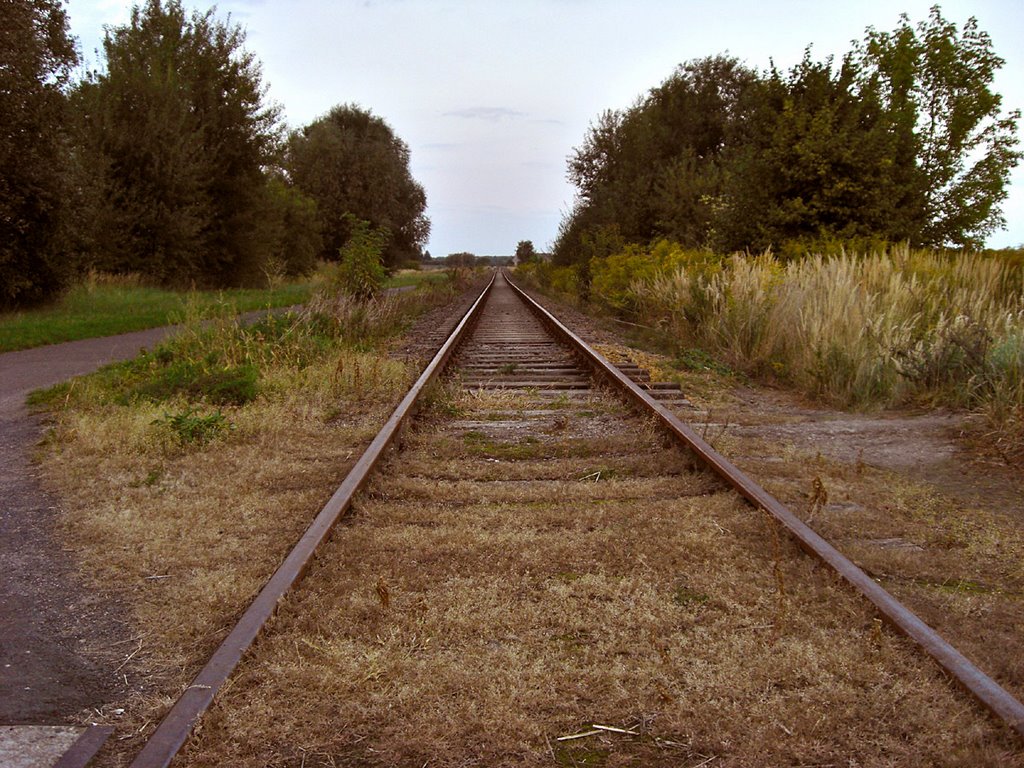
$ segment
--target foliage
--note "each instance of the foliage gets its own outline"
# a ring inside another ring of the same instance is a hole
[[[83,188],[94,187],[91,201],[97,207],[80,237],[97,267],[110,271],[138,271],[164,284],[198,283],[221,285],[258,282],[267,252],[262,224],[273,194],[265,194],[263,168],[271,164],[279,138],[278,107],[265,105],[259,65],[252,53],[243,50],[244,33],[239,26],[222,23],[209,11],[188,16],[179,0],[151,0],[133,8],[129,24],[107,30],[103,46],[106,68],[82,81],[75,95]]]
[[[518,242],[515,252],[515,264],[525,264],[537,260],[538,255],[531,240],[524,240]]]
[[[369,222],[372,227],[391,232],[383,255],[386,265],[396,266],[411,258],[418,258],[429,233],[429,220],[425,217],[426,198],[423,189],[410,175],[408,147],[383,119],[354,105],[340,105],[302,129],[292,133],[288,141],[286,165],[294,184],[316,202],[323,239],[320,255],[326,260],[335,260],[340,249],[352,235],[350,214],[357,219]]]
[[[254,400],[258,393],[258,371],[252,364],[229,366],[211,365],[209,361],[176,360],[170,355],[168,360],[161,364],[165,358],[158,352],[154,357],[146,379],[131,389],[131,396],[139,397],[156,402],[166,401],[178,395],[184,395],[191,400],[199,400],[216,405],[241,405]]]
[[[799,242],[862,239],[876,236],[893,241],[908,239],[914,232],[906,220],[917,209],[897,182],[904,169],[892,160],[889,125],[883,118],[877,89],[860,85],[860,70],[849,56],[836,71],[831,60],[814,62],[807,51],[802,62],[785,75],[773,69],[757,88],[737,144],[725,152],[721,202],[713,223],[713,243],[721,250],[776,247],[783,251],[799,250]]]
[[[626,246],[621,252],[602,259],[595,259],[590,263],[592,297],[608,308],[633,313],[639,312],[641,297],[633,288],[658,276],[684,269],[703,276],[709,274],[717,268],[721,258],[708,251],[685,249],[668,240],[661,240],[649,248]]]
[[[400,293],[383,293],[371,299],[363,300],[339,290],[330,281],[307,302],[302,314],[304,325],[319,334],[361,347],[369,342],[390,336],[402,329],[408,317],[431,307],[448,302],[464,286],[455,279],[424,280],[413,290]]]
[[[1005,198],[1007,177],[1022,155],[1014,150],[1019,109],[1002,116],[1000,95],[989,89],[995,73],[1005,62],[993,52],[990,36],[979,28],[976,18],[970,17],[961,30],[943,18],[939,6],[932,6],[928,19],[912,27],[906,15],[901,16],[900,24],[891,34],[869,29],[860,51],[866,75],[880,83],[886,118],[898,144],[916,149],[916,186],[922,197],[922,227],[914,241],[929,245],[980,246],[985,237],[1004,223],[998,206]]]
[[[181,445],[195,444],[200,446],[208,443],[216,437],[224,428],[231,428],[231,424],[220,410],[202,416],[197,409],[188,408],[175,414],[165,413],[163,417],[153,421],[154,425],[168,428]]]
[[[719,56],[687,62],[628,111],[602,113],[569,161],[568,176],[578,189],[579,201],[562,228],[554,250],[556,263],[580,262],[600,255],[600,243],[587,243],[588,233],[596,233],[599,240],[617,237],[633,243],[645,243],[664,236],[690,247],[705,246],[718,192],[722,151],[730,145],[743,120],[749,90],[758,83],[756,74],[731,57]]]
[[[350,233],[348,240],[340,249],[339,254],[340,262],[330,279],[330,285],[343,293],[356,299],[365,301],[374,297],[381,291],[386,279],[386,273],[382,263],[383,254],[389,239],[389,233],[386,229],[372,228],[368,222],[359,220],[350,214],[345,214],[344,219],[346,227]]]
[[[1021,158],[1015,133],[1019,112],[1001,113],[1001,97],[990,90],[994,74],[1003,64],[973,17],[959,29],[933,7],[927,20],[913,27],[904,15],[894,33],[867,30],[865,40],[839,62],[812,60],[809,48],[801,62],[786,74],[773,68],[757,74],[724,55],[687,62],[628,110],[602,112],[568,162],[568,176],[578,190],[575,205],[562,222],[555,248],[556,264],[591,264],[631,244],[644,246],[665,237],[688,248],[709,247],[721,251],[774,249],[781,254],[799,254],[820,242],[847,241],[854,249],[868,243],[976,247],[1003,222],[1000,210],[1010,172]]]
[[[608,307],[665,331],[679,354],[698,346],[743,373],[786,381],[807,393],[841,405],[872,406],[922,400],[985,410],[995,424],[1012,423],[1024,406],[1024,266],[996,257],[917,251],[901,246],[864,255],[845,253],[780,261],[768,252],[753,258],[735,255],[726,259],[662,243],[651,249],[629,248],[594,265],[593,297]]]
[[[138,276],[111,276],[91,273],[84,281],[68,290],[58,302],[28,310],[0,314],[0,353],[80,339],[111,335],[171,324],[181,319],[188,304],[195,305],[205,312],[220,309],[227,314],[277,307],[285,307],[303,303],[312,293],[314,285],[312,281],[288,282],[270,290],[236,289],[228,291],[179,293],[146,285]]]
[[[57,294],[70,277],[71,267],[63,251],[67,209],[62,205],[68,191],[64,127],[67,116],[64,90],[77,57],[68,30],[67,16],[59,0],[21,0],[0,4],[0,307],[36,302]]]
[[[452,267],[457,268],[462,267],[471,268],[475,266],[479,263],[479,257],[472,253],[468,252],[449,253],[444,259],[444,264],[448,267]]]
[[[321,246],[321,236],[315,201],[290,184],[279,174],[274,174],[267,179],[264,191],[265,197],[263,222],[263,238],[268,247],[267,262],[280,264],[285,275],[292,277],[308,274],[315,270]]]

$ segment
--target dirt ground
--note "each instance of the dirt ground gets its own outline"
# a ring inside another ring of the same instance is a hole
[[[820,453],[838,462],[854,465],[859,461],[870,467],[893,472],[931,486],[964,502],[1006,515],[1020,524],[1024,523],[1024,472],[979,450],[974,435],[978,428],[969,415],[943,410],[923,412],[904,410],[872,414],[844,412],[809,403],[795,393],[737,384],[731,392],[735,409],[726,423],[719,425],[736,436],[773,440],[811,454]]]

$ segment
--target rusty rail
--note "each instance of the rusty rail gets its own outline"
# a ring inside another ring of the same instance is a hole
[[[219,690],[233,672],[283,598],[301,578],[311,561],[318,546],[327,539],[333,527],[349,507],[354,496],[365,484],[373,470],[414,410],[422,393],[441,373],[458,344],[472,325],[494,282],[493,277],[388,419],[384,426],[277,570],[252,602],[228,636],[214,652],[206,664],[172,707],[131,764],[131,768],[164,768],[169,765],[191,733],[198,719],[206,711]]]
[[[1020,735],[1024,738],[1024,705],[975,665],[898,600],[770,494],[713,448],[692,429],[614,366],[509,279],[509,284],[532,310],[554,333],[577,351],[599,375],[623,393],[645,413],[655,415],[664,429],[703,460],[709,467],[755,507],[767,511],[794,536],[803,549],[826,563],[873,604],[887,621],[923,648],[953,678]]]

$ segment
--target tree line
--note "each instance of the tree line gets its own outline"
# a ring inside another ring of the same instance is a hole
[[[137,273],[162,285],[215,287],[259,284],[271,273],[302,274],[320,259],[337,260],[340,248],[364,225],[381,235],[383,258],[388,266],[419,258],[429,233],[424,189],[410,176],[408,147],[383,119],[356,105],[341,104],[308,125],[288,132],[278,106],[269,102],[258,59],[245,48],[242,28],[219,20],[213,11],[187,13],[179,0],[149,0],[133,7],[129,23],[105,31],[99,69],[75,75],[79,61],[62,0],[8,0],[0,5],[0,306],[17,306],[48,299],[84,270]]]
[[[773,249],[794,253],[832,243],[908,242],[914,246],[978,248],[1004,222],[1000,211],[1010,171],[1018,162],[1016,127],[1019,109],[1003,115],[1001,97],[991,89],[994,74],[1004,62],[993,52],[991,39],[972,18],[960,28],[944,19],[937,5],[925,20],[915,25],[904,15],[891,33],[870,29],[842,60],[814,61],[808,48],[801,62],[788,71],[755,71],[733,57],[721,55],[686,62],[628,109],[602,113],[568,161],[568,176],[578,192],[574,207],[562,221],[553,252],[556,264],[582,264],[621,250],[623,246],[669,239],[685,247],[724,251]]]

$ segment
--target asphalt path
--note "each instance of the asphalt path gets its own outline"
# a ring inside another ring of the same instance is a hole
[[[56,502],[41,484],[31,455],[42,435],[41,421],[26,408],[25,397],[34,389],[50,386],[108,363],[133,357],[144,347],[152,347],[174,331],[172,326],[114,336],[70,342],[0,355],[0,579],[0,724],[64,724],[87,708],[100,707],[120,685],[111,664],[109,670],[95,660],[97,654],[85,652],[90,644],[128,642],[130,631],[116,606],[102,604],[81,582],[54,529],[57,519]]]

